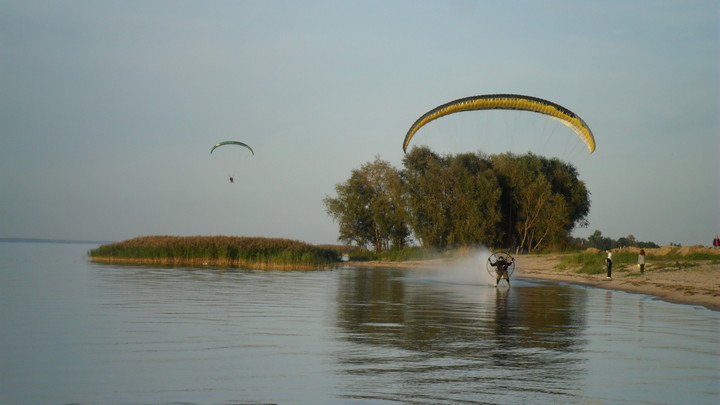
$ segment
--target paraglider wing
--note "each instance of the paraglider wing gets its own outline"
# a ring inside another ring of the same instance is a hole
[[[242,146],[248,149],[254,156],[254,152],[252,148],[248,145],[242,142],[236,141],[225,141],[217,143],[213,146],[210,152],[212,154],[213,151],[217,148],[226,145],[237,145]]]
[[[455,100],[437,107],[429,111],[416,120],[407,132],[403,144],[403,151],[407,152],[408,144],[417,131],[426,124],[438,118],[458,112],[478,110],[499,109],[529,111],[549,116],[559,121],[573,130],[587,146],[591,154],[595,149],[595,141],[591,130],[584,120],[568,109],[552,102],[535,97],[509,94],[493,94],[474,96]]]

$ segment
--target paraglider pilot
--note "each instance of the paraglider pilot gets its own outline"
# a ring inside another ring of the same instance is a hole
[[[231,175],[229,178],[229,182],[232,183],[234,183],[234,179]]]
[[[502,256],[498,256],[497,260],[496,262],[492,262],[491,258],[488,258],[490,265],[497,268],[496,271],[497,277],[496,282],[496,286],[498,285],[500,280],[504,277],[507,281],[509,288],[510,284],[508,268],[513,263],[512,258],[508,261]]]

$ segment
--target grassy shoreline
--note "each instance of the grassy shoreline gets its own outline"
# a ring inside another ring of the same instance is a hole
[[[87,252],[90,261],[104,263],[148,264],[167,265],[212,265],[238,267],[250,267],[259,269],[300,270],[330,268],[340,262],[339,248],[320,247],[300,241],[276,238],[217,236],[144,236],[110,244],[102,245]]]
[[[583,253],[564,254],[522,255],[516,257],[521,270],[520,277],[535,279],[564,282],[606,289],[619,290],[653,296],[669,302],[690,305],[697,305],[720,312],[720,250],[693,246],[689,247],[665,247],[653,250],[652,255],[645,248],[647,261],[644,274],[640,274],[636,264],[637,256],[632,248],[614,249],[613,258],[619,257],[613,267],[613,279],[606,279],[606,269],[603,260],[605,256],[604,252],[587,251]],[[578,264],[578,261],[586,262],[576,256],[587,253],[599,256],[599,260],[593,265]],[[627,257],[623,258],[621,253],[626,253]]]
[[[214,266],[288,270],[328,269],[344,264],[342,257],[353,262],[390,263],[412,265],[416,262],[443,258],[447,259],[467,254],[467,249],[443,252],[430,251],[414,248],[397,251],[388,251],[377,254],[361,248],[341,245],[315,245],[295,240],[276,238],[227,236],[143,236],[119,242],[104,244],[87,252],[89,260],[101,263],[142,264],[180,266]],[[720,260],[720,250],[696,246],[686,247],[666,247],[656,249],[646,249],[649,269],[675,270],[695,266],[700,262],[707,261],[717,264]],[[557,270],[570,269],[578,273],[599,274],[604,272],[604,253],[596,249],[587,249],[581,252],[564,253]],[[633,269],[637,261],[638,248],[613,249],[615,266],[618,271]]]
[[[665,246],[660,248],[651,248],[645,249],[647,266],[646,270],[663,271],[675,271],[698,266],[706,263],[720,265],[720,250],[707,248],[700,246],[687,246],[683,247],[671,246]],[[586,274],[602,274],[606,273],[605,253],[596,249],[588,249],[583,252],[564,255],[557,268],[561,270],[570,269],[577,273]],[[617,271],[634,271],[640,274],[637,268],[637,260],[640,249],[633,247],[613,249],[613,268]]]
[[[104,263],[192,266],[218,266],[289,270],[329,269],[342,265],[348,260],[355,262],[380,261],[400,262],[433,259],[445,256],[451,256],[457,252],[443,252],[415,247],[398,250],[390,250],[377,253],[360,247],[341,245],[314,245],[300,241],[278,238],[226,236],[143,236],[119,242],[105,244],[86,252],[90,261]]]

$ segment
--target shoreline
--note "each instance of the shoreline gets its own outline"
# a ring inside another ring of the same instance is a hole
[[[559,270],[555,267],[560,263],[562,255],[515,255],[517,266],[514,277],[561,282],[647,295],[672,303],[699,306],[715,311],[720,311],[720,265],[707,263],[691,268],[680,270],[654,270],[647,268],[644,275],[631,271],[620,269],[613,270],[613,278],[607,281],[604,273],[595,275],[576,273],[571,270]],[[400,262],[345,262],[345,266],[358,267],[403,268],[441,268],[450,262],[441,259]]]
[[[714,311],[720,311],[720,265],[707,263],[693,268],[669,271],[665,270],[655,271],[647,269],[644,275],[624,270],[614,270],[612,279],[607,281],[604,273],[593,275],[576,273],[569,270],[559,270],[555,267],[560,261],[560,256],[556,255],[541,256],[537,255],[521,255],[517,257],[520,271],[516,276],[525,278],[543,280],[556,281],[653,296],[664,301],[680,304],[701,306]]]
[[[662,269],[654,270],[652,263],[647,266],[645,274],[641,276],[635,268],[617,268],[613,270],[613,279],[607,281],[604,274],[591,274],[577,273],[571,269],[561,270],[557,268],[563,258],[564,254],[550,254],[534,255],[522,254],[515,256],[517,267],[513,277],[561,282],[648,295],[673,303],[701,306],[714,311],[720,311],[720,265],[716,260],[699,262],[697,266],[675,270]],[[342,262],[323,265],[310,265],[262,262],[196,259],[126,259],[107,257],[89,257],[90,262],[135,265],[141,264],[179,266],[219,266],[242,267],[273,270],[327,270],[350,267],[361,268],[414,268],[441,269],[462,258],[447,259],[414,260],[394,262],[384,261]]]
[[[297,270],[301,271],[318,270],[324,270],[336,267],[334,264],[326,265],[311,265],[299,263],[274,263],[266,261],[258,261],[215,259],[193,259],[145,258],[123,258],[97,256],[93,257],[88,257],[88,261],[97,263],[123,265],[145,265],[162,266],[211,267],[248,268],[260,270],[273,270],[288,271]]]

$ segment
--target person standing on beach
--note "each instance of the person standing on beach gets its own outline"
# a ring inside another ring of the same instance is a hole
[[[612,277],[612,252],[608,249],[606,250],[607,256],[606,260],[607,270],[607,274],[606,279],[611,279]]]
[[[644,274],[645,262],[645,253],[644,249],[641,249],[638,256],[638,265],[640,269],[640,273],[643,274]]]
[[[713,246],[716,248],[720,248],[720,236],[716,235],[716,236],[713,242]]]

